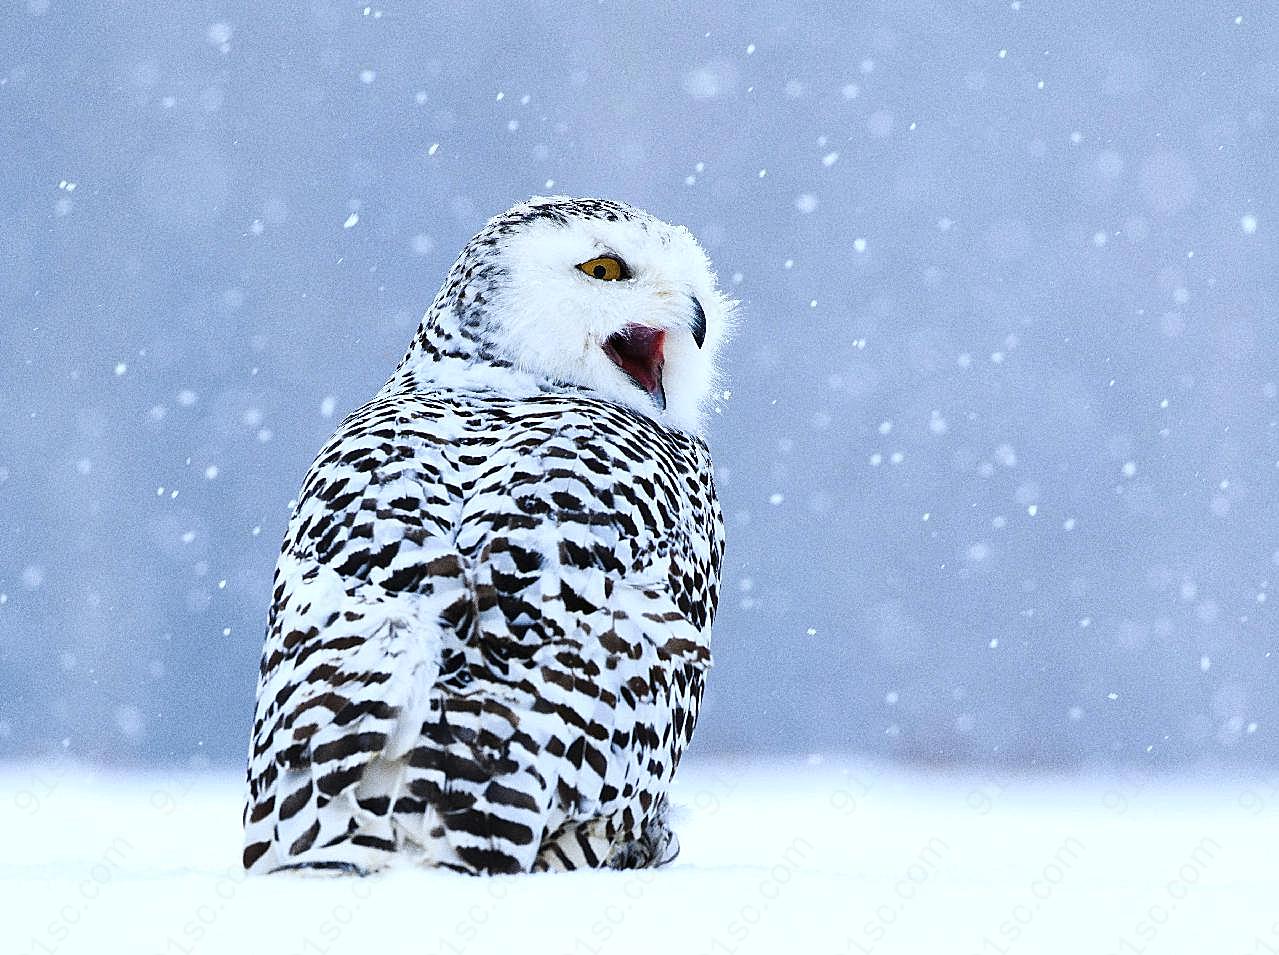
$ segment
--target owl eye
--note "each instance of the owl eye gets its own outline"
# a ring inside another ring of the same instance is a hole
[[[624,262],[614,256],[601,256],[577,265],[578,269],[589,276],[602,281],[615,281],[628,279],[632,276]]]

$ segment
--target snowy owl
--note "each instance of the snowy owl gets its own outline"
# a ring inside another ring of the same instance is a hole
[[[723,529],[702,418],[734,305],[719,291],[707,256],[689,232],[617,201],[539,196],[492,219],[459,255],[394,374],[372,400],[348,417],[316,458],[304,482],[278,559],[249,752],[243,864],[252,872],[315,868],[367,872],[399,861],[478,874],[660,865],[679,850],[668,820],[667,789],[696,722],[707,669],[723,550]]]

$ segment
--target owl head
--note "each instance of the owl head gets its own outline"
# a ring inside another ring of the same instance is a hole
[[[624,203],[598,199],[535,197],[492,219],[459,256],[401,367],[414,364],[419,376],[432,374],[422,360],[513,369],[560,388],[586,390],[686,431],[698,433],[716,375],[716,355],[729,329],[736,304],[721,293],[706,254],[686,228],[671,225]]]

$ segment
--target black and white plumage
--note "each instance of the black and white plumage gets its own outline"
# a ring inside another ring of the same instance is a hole
[[[699,712],[719,583],[724,534],[707,449],[701,437],[702,412],[733,306],[718,290],[707,258],[690,234],[617,201],[537,197],[491,220],[459,256],[394,375],[374,398],[348,418],[320,453],[305,479],[277,565],[249,756],[243,865],[254,873],[294,867],[368,871],[399,861],[484,873],[657,865],[672,858],[678,846],[668,824],[666,792]]]

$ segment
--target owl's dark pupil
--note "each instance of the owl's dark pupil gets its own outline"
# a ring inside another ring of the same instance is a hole
[[[603,279],[605,276],[607,271],[604,265],[600,264],[593,267],[593,275],[598,279]]]

